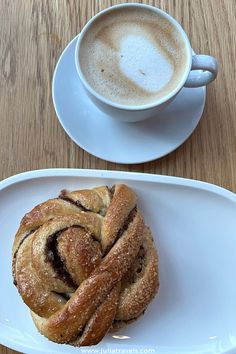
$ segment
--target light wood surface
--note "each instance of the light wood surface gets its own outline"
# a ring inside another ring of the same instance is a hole
[[[182,24],[189,37],[195,52],[214,55],[219,61],[219,74],[217,80],[208,87],[205,111],[198,127],[189,139],[178,150],[163,158],[150,163],[135,165],[125,165],[110,163],[89,155],[70,140],[56,119],[51,97],[51,82],[54,69],[59,56],[66,45],[80,30],[90,17],[102,9],[123,1],[61,0],[19,0],[15,1],[0,0],[1,17],[0,26],[0,115],[1,119],[0,126],[0,179],[23,171],[42,168],[59,167],[106,169],[132,171],[179,176],[198,179],[217,184],[236,192],[236,92],[235,88],[236,56],[235,34],[236,30],[236,0],[193,0],[160,0],[143,2],[158,6],[172,15]],[[15,351],[0,346],[0,354],[11,354]]]

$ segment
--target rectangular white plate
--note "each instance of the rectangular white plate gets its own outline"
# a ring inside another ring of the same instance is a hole
[[[159,253],[160,287],[159,293],[146,312],[138,321],[114,334],[107,335],[100,344],[95,347],[93,353],[120,353],[144,353],[176,354],[189,353],[236,353],[236,283],[235,279],[236,267],[236,195],[222,188],[202,182],[172,177],[133,173],[91,170],[63,169],[52,169],[27,172],[14,176],[0,182],[0,225],[1,235],[0,258],[0,286],[1,290],[0,313],[0,343],[23,353],[89,353],[88,350],[52,343],[38,333],[32,321],[28,308],[24,304],[12,282],[11,267],[11,248],[15,233],[24,214],[40,202],[57,196],[63,188],[72,190],[100,185],[112,185],[116,183],[126,183],[135,189],[139,197],[138,205],[143,212],[147,224],[151,227]]]

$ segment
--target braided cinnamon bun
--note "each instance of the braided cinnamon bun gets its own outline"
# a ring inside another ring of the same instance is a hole
[[[157,292],[159,284],[158,273],[158,258],[150,230],[144,223],[143,217],[137,207],[137,197],[131,188],[123,184],[114,186],[110,189],[104,186],[88,190],[81,190],[70,192],[63,190],[58,198],[52,199],[40,204],[24,216],[15,237],[13,248],[13,272],[14,282],[23,300],[30,309],[34,323],[39,331],[49,339],[58,343],[68,343],[72,345],[85,346],[97,344],[109,330],[116,329],[138,318],[145,310]]]

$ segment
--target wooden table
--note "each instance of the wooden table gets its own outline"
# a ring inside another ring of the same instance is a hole
[[[217,80],[207,88],[207,99],[204,114],[198,127],[189,139],[176,151],[165,157],[150,163],[134,165],[125,165],[109,163],[92,156],[73,143],[63,130],[56,118],[51,97],[51,82],[54,69],[59,56],[66,45],[80,30],[88,20],[92,16],[100,10],[123,1],[95,0],[56,0],[52,1],[44,0],[0,0],[1,17],[0,26],[1,31],[0,46],[0,113],[1,117],[0,140],[1,144],[0,155],[0,179],[27,170],[55,167],[89,168],[131,171],[180,176],[202,180],[217,184],[236,192],[236,102],[235,77],[236,67],[235,63],[236,53],[235,33],[236,29],[236,0],[196,0],[192,1],[182,0],[160,0],[143,2],[158,6],[172,15],[181,23],[189,36],[196,52],[215,55],[219,62],[219,74]],[[15,353],[1,345],[0,354]]]

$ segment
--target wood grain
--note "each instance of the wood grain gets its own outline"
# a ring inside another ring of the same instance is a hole
[[[51,97],[51,82],[54,69],[59,56],[65,46],[80,30],[90,17],[102,9],[123,1],[93,0],[20,0],[16,1],[0,0],[1,17],[0,26],[1,35],[0,40],[0,115],[1,119],[0,140],[1,144],[0,155],[0,179],[23,171],[42,168],[65,167],[123,170],[180,176],[198,179],[217,184],[236,192],[236,110],[235,99],[236,45],[235,41],[236,21],[236,1],[232,0],[170,0],[142,1],[146,3],[158,6],[172,15],[181,23],[191,40],[192,45],[196,52],[215,55],[218,59],[220,67],[218,78],[207,90],[207,99],[203,118],[194,133],[178,150],[163,158],[150,163],[134,165],[125,165],[109,163],[92,156],[75,145],[64,132],[56,118]],[[15,352],[4,347],[0,347],[0,354],[11,354]]]

